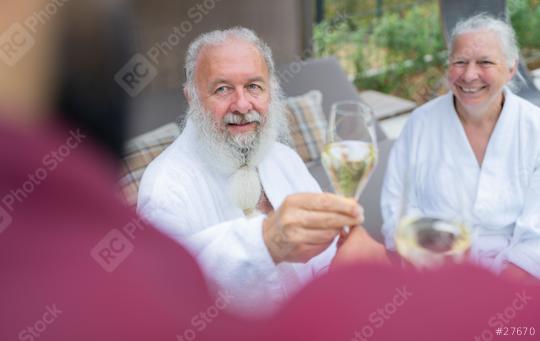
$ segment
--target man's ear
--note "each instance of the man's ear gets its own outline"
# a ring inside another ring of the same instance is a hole
[[[188,90],[187,85],[184,85],[183,90],[184,95],[189,105],[190,103],[191,105],[191,98]]]

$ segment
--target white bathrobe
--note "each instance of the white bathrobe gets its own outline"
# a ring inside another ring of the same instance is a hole
[[[264,314],[273,311],[283,299],[291,295],[316,274],[325,270],[335,254],[336,247],[334,243],[322,253],[305,264],[283,263],[276,267],[265,245],[262,233],[262,222],[266,215],[260,215],[247,219],[242,210],[236,207],[229,195],[230,175],[218,170],[202,158],[197,147],[197,131],[189,120],[187,126],[179,137],[149,165],[145,172],[139,189],[138,204],[139,213],[168,235],[189,249],[197,259],[212,287],[217,291],[226,291],[234,297],[231,301],[232,309],[247,315]],[[288,195],[296,193],[321,192],[320,187],[297,154],[291,148],[276,142],[257,167],[263,189],[272,206],[277,209]]]
[[[415,110],[392,150],[385,179],[381,201],[382,212],[384,220],[383,232],[388,248],[394,248],[393,232],[400,214],[401,197],[406,173],[410,181],[409,207],[413,210],[419,210],[422,214],[448,216],[448,211],[461,212],[472,228],[473,240],[471,255],[473,260],[499,273],[510,262],[540,278],[540,109],[505,89],[505,99],[504,106],[488,144],[482,167],[478,163],[453,105],[453,95],[449,93],[431,101]]]

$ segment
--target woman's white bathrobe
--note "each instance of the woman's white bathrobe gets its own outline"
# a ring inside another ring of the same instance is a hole
[[[198,261],[214,290],[226,291],[234,298],[230,300],[231,308],[247,314],[271,310],[281,301],[297,290],[317,273],[327,267],[335,253],[335,242],[329,248],[306,264],[281,263],[278,267],[274,263],[264,243],[262,232],[262,222],[265,216],[261,215],[249,219],[245,217],[242,210],[236,207],[228,194],[231,175],[219,171],[203,158],[198,150],[197,131],[189,121],[182,134],[161,154],[150,164],[145,172],[139,189],[138,212],[157,227],[189,249]],[[304,192],[321,192],[320,187],[297,154],[292,149],[276,142],[258,166],[259,176],[266,195],[273,207],[278,209],[287,195]]]
[[[409,205],[427,215],[447,214],[448,210],[464,212],[472,227],[473,241],[471,256],[473,260],[496,271],[502,271],[509,261],[540,278],[540,109],[505,89],[505,100],[503,109],[490,139],[482,165],[479,166],[454,107],[452,92],[431,101],[415,110],[392,150],[385,179],[381,201],[384,223],[383,230],[388,248],[394,248],[393,234],[399,214],[405,174],[410,178]]]

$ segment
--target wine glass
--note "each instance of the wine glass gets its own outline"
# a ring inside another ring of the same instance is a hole
[[[417,204],[416,194],[412,187],[411,172],[407,167],[404,177],[403,192],[398,224],[395,231],[394,238],[397,250],[400,255],[419,269],[436,268],[448,262],[459,263],[463,261],[471,245],[472,240],[468,216],[464,208],[465,194],[458,182],[454,182],[455,186],[446,188],[447,193],[441,195],[454,195],[454,208],[450,204],[443,210],[427,214],[420,209]]]
[[[358,101],[342,101],[333,103],[326,136],[326,143],[323,149],[321,157],[322,164],[333,186],[335,192],[339,195],[358,200],[374,169],[378,158],[378,153],[375,126],[375,119],[370,107]],[[349,233],[349,227],[345,226],[343,231]]]

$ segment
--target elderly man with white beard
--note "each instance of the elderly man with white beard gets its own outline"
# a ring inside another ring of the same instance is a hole
[[[365,260],[385,259],[384,248],[373,240],[360,225],[363,221],[363,209],[353,200],[322,192],[297,154],[287,146],[278,142],[287,136],[287,124],[281,92],[269,47],[250,30],[242,27],[203,34],[190,44],[186,58],[186,81],[184,93],[189,103],[184,129],[176,141],[151,163],[144,174],[139,191],[138,208],[139,213],[190,250],[197,259],[215,293],[226,291],[231,294],[230,307],[237,312],[252,316],[272,312],[278,304],[316,275],[325,271],[336,254],[336,240],[343,225],[356,226],[345,244],[353,243],[364,250]]]

